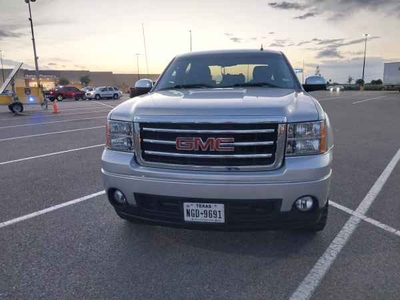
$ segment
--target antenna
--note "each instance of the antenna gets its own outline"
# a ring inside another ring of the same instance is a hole
[[[264,51],[263,44],[261,44],[261,46],[260,51]]]

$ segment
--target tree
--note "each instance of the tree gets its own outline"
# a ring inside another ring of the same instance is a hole
[[[58,81],[58,85],[61,85],[62,86],[70,84],[70,80],[64,77],[61,77]]]
[[[362,79],[357,79],[355,82],[356,84],[361,86],[364,85],[364,80]]]
[[[383,83],[384,82],[380,79],[376,80],[372,80],[371,83],[373,85],[382,85]]]
[[[350,76],[348,78],[348,82],[347,80],[348,84],[352,84],[353,78],[354,77]]]
[[[81,77],[80,76],[80,81],[82,85],[87,86],[88,86],[91,81],[90,77],[89,75],[85,75]]]

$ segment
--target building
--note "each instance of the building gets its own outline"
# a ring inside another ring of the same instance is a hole
[[[71,84],[81,88],[80,77],[88,75],[91,80],[89,86],[106,86],[106,85],[119,87],[121,90],[126,91],[140,78],[148,78],[154,81],[158,80],[159,74],[115,74],[112,72],[94,72],[86,70],[40,70],[40,76],[42,84],[47,90],[56,87],[60,78],[65,78],[69,80]],[[15,82],[17,86],[35,87],[37,84],[34,70],[21,69],[17,74]],[[6,79],[10,72],[11,74],[12,69],[4,69]],[[3,83],[1,75],[0,77],[0,85]]]

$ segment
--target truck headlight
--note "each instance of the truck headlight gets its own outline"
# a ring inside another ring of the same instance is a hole
[[[287,137],[286,154],[287,156],[306,155],[321,154],[327,152],[326,127],[325,119],[321,121],[301,123],[294,123],[288,124],[287,131]]]
[[[108,120],[107,123],[107,130],[106,147],[111,150],[120,151],[130,152],[134,150],[133,133],[133,122],[118,121]]]

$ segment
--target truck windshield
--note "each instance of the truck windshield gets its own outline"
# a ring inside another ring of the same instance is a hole
[[[217,88],[250,87],[285,88],[292,89],[299,88],[299,84],[290,66],[281,54],[275,53],[264,53],[260,51],[260,53],[226,53],[190,55],[182,57],[175,58],[166,70],[155,88],[155,91],[160,90],[192,88]]]

